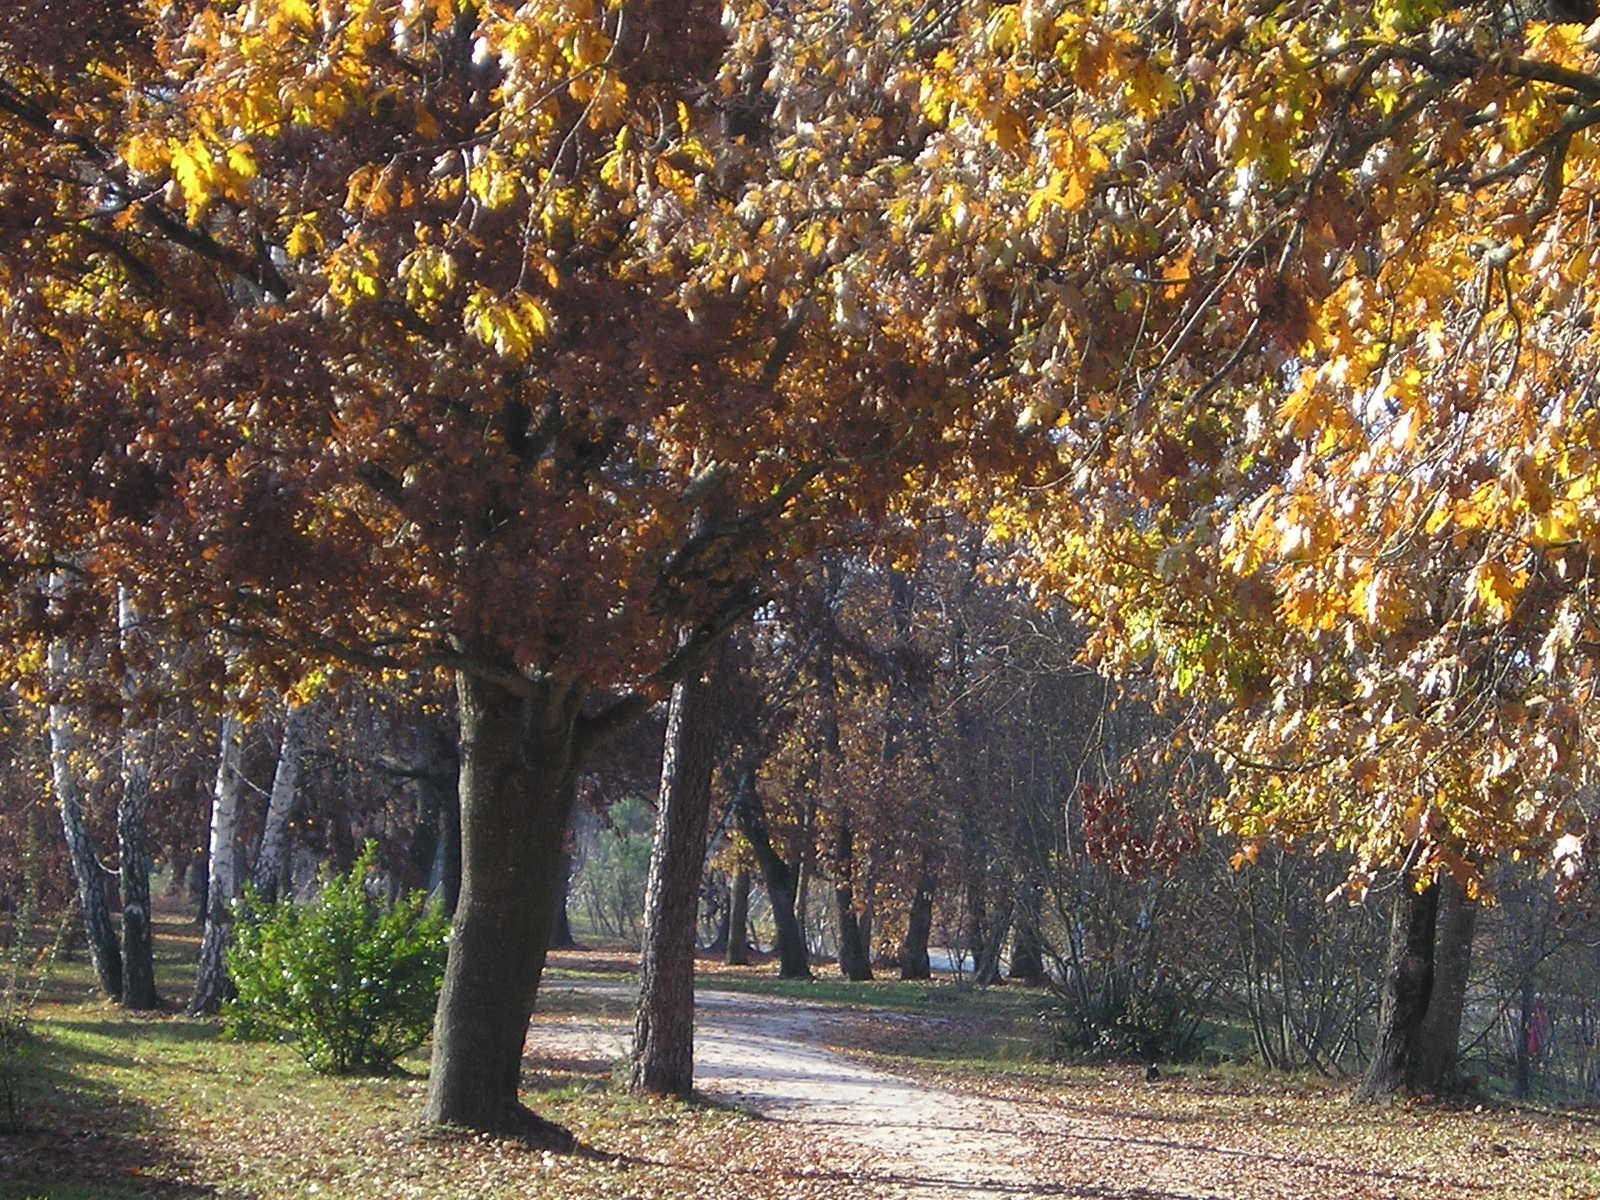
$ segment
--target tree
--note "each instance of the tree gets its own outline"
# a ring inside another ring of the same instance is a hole
[[[226,952],[231,940],[234,917],[232,905],[241,893],[237,851],[242,783],[241,750],[244,722],[238,715],[229,712],[221,720],[208,836],[207,883],[203,938],[197,977],[188,1007],[191,1015],[213,1015],[219,1012],[230,986],[226,970]]]
[[[835,258],[857,221],[847,212],[793,221],[820,199],[775,188],[804,122],[767,112],[750,40],[788,32],[775,14],[728,38],[712,5],[685,2],[622,10],[551,0],[507,14],[473,5],[281,0],[166,11],[108,10],[86,1],[50,8],[51,50],[41,55],[42,9],[21,5],[0,25],[0,191],[5,191],[3,380],[13,401],[0,436],[5,491],[3,576],[23,600],[9,631],[24,649],[39,638],[40,571],[84,552],[81,587],[127,585],[139,610],[175,632],[225,632],[241,649],[229,669],[244,690],[287,686],[320,664],[447,671],[455,677],[461,722],[462,885],[435,1035],[427,1115],[433,1122],[539,1131],[516,1104],[518,1063],[550,925],[555,870],[578,765],[610,735],[695,671],[713,643],[759,603],[771,576],[902,494],[913,471],[929,481],[964,454],[982,423],[952,376],[971,368],[958,352],[928,362],[892,313],[875,325],[834,309],[849,280]],[[904,154],[900,119],[863,129],[861,170]],[[691,518],[712,486],[726,502],[717,519],[696,530]]]
[[[1037,209],[1039,238],[1061,235],[1056,281],[1023,296],[1034,337],[1014,343],[1034,377],[1073,387],[1037,390],[1024,419],[1048,431],[1062,462],[1053,488],[1013,492],[995,518],[1037,551],[1041,581],[1079,604],[1097,628],[1093,644],[1113,670],[1154,664],[1169,697],[1216,704],[1222,716],[1207,740],[1233,782],[1217,816],[1249,841],[1277,839],[1352,855],[1351,890],[1401,865],[1422,897],[1450,874],[1474,896],[1485,866],[1508,849],[1572,864],[1584,859],[1594,723],[1585,707],[1594,664],[1589,616],[1594,525],[1593,323],[1583,286],[1600,61],[1579,27],[1518,4],[1416,4],[1361,9],[1290,3],[1264,18],[1242,3],[1170,12],[1138,4],[1088,18],[1026,6],[964,30],[948,60],[950,87],[923,93],[958,114],[993,165],[965,205],[975,220],[1005,221],[1024,203]],[[1389,1012],[1423,1021],[1428,919],[1397,913]],[[1017,78],[1016,96],[990,111],[963,106],[960,91],[985,47],[993,77]],[[1055,100],[1073,113],[1056,140],[1015,137]],[[1074,268],[1089,247],[1127,266],[1091,277]],[[1032,70],[1048,50],[1074,63],[1073,79]]]
[[[122,911],[122,1003],[130,1009],[145,1010],[158,1006],[154,971],[146,816],[151,792],[151,734],[142,724],[133,703],[135,696],[126,696],[121,743],[121,788],[117,809],[119,860],[118,878]],[[124,659],[137,658],[137,616],[125,593],[119,593],[117,606],[118,648]]]
[[[632,1091],[687,1096],[693,1091],[693,984],[696,911],[704,862],[712,777],[719,738],[708,680],[681,680],[673,690],[663,747],[656,828],[645,895],[644,934],[629,1083]]]

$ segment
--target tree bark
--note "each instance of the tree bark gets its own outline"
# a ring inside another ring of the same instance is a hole
[[[718,733],[709,712],[710,689],[704,681],[692,679],[675,684],[670,705],[662,758],[657,823],[646,892],[639,996],[630,1069],[629,1090],[660,1095],[690,1095],[693,1087],[693,972],[699,891],[706,847],[710,785]]]
[[[1005,941],[1011,925],[1013,902],[1007,897],[1002,900],[999,912],[995,914],[992,924],[982,931],[982,954],[974,953],[974,982],[980,986],[989,986],[1002,982],[1002,956]]]
[[[276,901],[284,874],[288,824],[295,806],[306,738],[308,715],[307,706],[297,706],[286,702],[279,751],[251,881],[263,901],[270,904]]]
[[[122,913],[122,1004],[132,1010],[151,1010],[159,1005],[154,974],[147,834],[147,813],[150,790],[151,737],[149,731],[132,721],[125,711],[120,750],[121,788],[117,810],[120,897]],[[137,635],[136,614],[125,589],[118,589],[118,635],[125,656],[129,656],[130,644]],[[134,697],[126,693],[123,699],[131,701]]]
[[[911,903],[905,935],[899,953],[901,980],[926,980],[932,978],[928,947],[932,929],[933,899],[936,880],[925,861]]]
[[[49,706],[48,718],[52,785],[60,814],[72,872],[77,889],[89,951],[101,991],[110,999],[120,999],[123,991],[122,959],[116,932],[107,904],[97,852],[83,816],[81,783],[71,758],[76,750],[76,738],[66,706],[58,701]],[[57,641],[49,649],[49,674],[57,687],[66,676],[67,658],[66,647]]]
[[[840,812],[834,845],[835,901],[839,932],[839,966],[844,977],[852,981],[866,981],[872,979],[872,970],[855,908],[852,882],[854,851],[854,840],[848,812]]]
[[[1434,986],[1434,945],[1440,886],[1434,882],[1418,893],[1405,878],[1397,884],[1376,1040],[1371,1061],[1356,1094],[1359,1100],[1375,1100],[1413,1087],[1418,1073],[1420,1037]]]
[[[1034,888],[1027,893],[1016,917],[1009,976],[1024,983],[1035,986],[1043,984],[1046,979],[1042,941],[1039,930],[1041,898],[1038,888]]]
[[[796,888],[795,873],[772,845],[763,807],[755,785],[756,765],[748,762],[741,767],[735,790],[734,812],[740,831],[750,844],[763,878],[773,913],[781,979],[812,979],[803,933],[796,916]]]
[[[150,1010],[160,1006],[154,976],[148,853],[145,848],[150,777],[141,748],[129,745],[125,734],[122,768],[122,788],[117,811],[119,855],[119,884],[122,912],[123,1006],[134,1011]],[[145,735],[132,735],[133,742],[145,743]]]
[[[568,1146],[571,1138],[518,1104],[518,1090],[524,1042],[545,960],[557,894],[557,871],[575,790],[577,695],[572,688],[549,683],[519,695],[492,681],[461,672],[457,679],[461,742],[460,799],[462,874],[444,980],[436,1012],[425,1119],[430,1123],[535,1137]]]
[[[748,867],[738,867],[730,887],[729,918],[729,930],[725,952],[725,962],[729,965],[748,965],[750,961],[749,950],[749,904],[752,882]]]
[[[225,959],[232,932],[232,914],[230,906],[239,893],[235,848],[237,835],[240,785],[240,742],[242,723],[239,717],[231,713],[223,718],[208,837],[208,872],[205,920],[198,974],[189,1005],[190,1015],[216,1014],[229,991]]]
[[[1457,1066],[1457,1060],[1466,989],[1471,965],[1472,940],[1478,905],[1467,898],[1462,887],[1450,876],[1441,881],[1434,960],[1434,978],[1430,1002],[1419,1034],[1417,1067],[1413,1085],[1425,1093],[1444,1094],[1460,1090],[1462,1082]]]
[[[564,847],[559,860],[557,872],[558,892],[550,940],[550,949],[574,949],[577,945],[571,927],[568,909],[572,868],[570,851]]]
[[[715,931],[706,949],[713,954],[725,957],[729,943],[731,920],[731,883],[724,877],[712,877],[702,888],[702,898],[706,906],[705,920],[709,921],[715,918]]]

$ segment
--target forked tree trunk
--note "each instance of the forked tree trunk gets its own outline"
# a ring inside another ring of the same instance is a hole
[[[51,776],[83,918],[88,947],[100,989],[108,998],[119,999],[122,994],[122,961],[116,932],[106,901],[97,852],[83,816],[81,783],[72,759],[77,741],[66,706],[58,702],[50,704],[48,716]],[[58,642],[49,647],[49,665],[51,680],[58,685],[66,676],[67,658],[65,646]]]
[[[307,731],[308,708],[286,702],[279,751],[251,881],[264,902],[271,903],[277,899],[284,872],[288,825],[296,802]]]
[[[147,837],[147,812],[150,790],[151,737],[148,730],[131,721],[125,713],[120,749],[121,787],[117,810],[120,898],[122,910],[122,1004],[132,1010],[151,1010],[159,1005],[154,975]],[[137,616],[125,589],[118,589],[118,634],[124,657],[131,657],[131,643],[137,636]],[[124,699],[133,699],[131,687]]]
[[[665,1095],[690,1095],[693,1085],[693,978],[698,899],[706,846],[710,787],[718,732],[710,717],[710,687],[701,680],[686,680],[674,686],[664,739],[657,822],[646,892],[640,982],[629,1082],[631,1091]]]
[[[216,1014],[229,993],[225,959],[232,934],[233,919],[230,904],[240,894],[235,846],[237,836],[240,786],[240,741],[242,721],[231,712],[222,720],[217,773],[214,784],[208,843],[208,874],[205,921],[197,979],[189,1004],[190,1015]]]
[[[435,1124],[538,1137],[566,1145],[571,1139],[518,1104],[518,1087],[525,1038],[545,960],[558,890],[557,872],[575,790],[577,697],[573,689],[544,684],[521,696],[491,681],[463,673],[457,679],[461,742],[460,793],[462,874],[443,986],[436,1012],[425,1121]]]
[[[1405,878],[1397,884],[1387,958],[1385,983],[1380,1006],[1376,1041],[1371,1061],[1356,1094],[1359,1100],[1373,1100],[1413,1088],[1417,1077],[1421,1034],[1434,987],[1434,945],[1440,885],[1431,883],[1419,894]]]
[[[1000,910],[994,917],[991,925],[983,931],[981,954],[974,953],[974,982],[981,986],[990,986],[1002,982],[1002,958],[1005,941],[1011,925],[1013,902],[1008,896],[1001,901]]]
[[[812,979],[802,930],[796,916],[796,874],[772,845],[763,807],[755,786],[756,764],[748,762],[741,767],[735,786],[734,813],[741,832],[752,848],[767,891],[774,918],[776,946],[780,962],[780,979]]]
[[[730,887],[729,914],[729,929],[725,951],[725,962],[729,965],[748,965],[750,961],[749,948],[749,902],[752,884],[750,871],[745,867],[738,867]]]
[[[928,980],[931,976],[929,945],[932,927],[933,897],[937,879],[927,865],[925,856],[923,869],[911,902],[906,931],[899,952],[901,980]]]
[[[1460,1034],[1471,961],[1472,941],[1478,907],[1451,876],[1441,880],[1434,959],[1434,979],[1430,1001],[1419,1036],[1417,1066],[1413,1086],[1426,1093],[1443,1094],[1460,1091],[1462,1082],[1458,1066]]]
[[[848,813],[841,812],[834,843],[835,901],[839,932],[839,965],[842,974],[851,981],[870,981],[872,975],[867,946],[864,940],[855,907],[852,879],[854,864],[854,840]]]

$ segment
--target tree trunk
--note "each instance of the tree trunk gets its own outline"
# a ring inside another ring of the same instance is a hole
[[[1413,1085],[1426,1093],[1443,1094],[1460,1090],[1462,1082],[1456,1066],[1467,983],[1471,964],[1472,940],[1478,905],[1466,897],[1463,889],[1451,876],[1441,880],[1434,963],[1434,978],[1430,1001],[1419,1036],[1417,1068]]]
[[[447,744],[442,736],[438,740],[438,762],[448,760],[448,776],[430,774],[423,786],[439,789],[438,835],[433,862],[429,870],[427,889],[432,899],[446,915],[453,915],[458,902],[462,868],[459,760],[453,743]]]
[[[725,956],[729,942],[731,921],[731,886],[725,878],[712,877],[702,889],[702,897],[706,906],[705,920],[709,921],[715,918],[715,931],[706,948],[712,954]]]
[[[1528,972],[1523,975],[1520,982],[1518,1020],[1516,1031],[1514,1093],[1516,1098],[1525,1100],[1531,1095],[1533,1054],[1531,1044],[1534,1019],[1535,983],[1532,973]]]
[[[633,1092],[688,1096],[693,1088],[693,978],[698,899],[706,847],[710,789],[718,732],[709,710],[710,689],[706,682],[691,678],[675,685],[670,705],[662,758],[657,823],[646,892],[640,982],[629,1085]]]
[[[729,918],[729,930],[724,961],[729,965],[748,965],[750,961],[749,950],[749,904],[752,882],[748,867],[738,867],[730,887]]]
[[[911,902],[906,931],[900,950],[900,979],[905,980],[927,980],[932,976],[928,948],[932,930],[933,896],[936,881],[932,872],[927,868],[925,855],[924,866]]]
[[[572,868],[570,851],[564,848],[559,861],[557,874],[559,890],[555,906],[553,924],[550,939],[550,949],[575,949],[577,944],[572,932],[568,909]]]
[[[100,989],[110,999],[122,997],[122,962],[116,932],[106,901],[98,855],[82,814],[82,789],[72,759],[77,744],[66,706],[57,701],[49,706],[48,718],[52,783],[61,817],[71,869],[78,893],[89,951]],[[59,642],[52,644],[49,651],[49,674],[57,687],[66,676],[66,648]]]
[[[215,779],[208,842],[208,872],[205,920],[198,974],[189,1005],[190,1015],[216,1014],[228,993],[229,984],[224,957],[232,935],[232,914],[230,906],[239,893],[235,848],[237,835],[240,786],[240,739],[243,722],[231,712],[222,720],[217,774]]]
[[[1002,957],[1005,941],[1010,928],[1013,906],[1011,899],[1007,896],[1002,902],[991,926],[984,930],[982,936],[982,954],[974,954],[974,982],[980,986],[991,986],[1002,981]]]
[[[425,1120],[430,1123],[543,1138],[565,1146],[571,1138],[520,1106],[518,1092],[524,1042],[545,960],[557,894],[557,873],[575,788],[577,695],[571,688],[547,683],[522,696],[483,678],[461,673],[457,679],[461,745],[460,775],[461,880],[443,986],[436,1011]]]
[[[1038,888],[1033,888],[1028,893],[1016,918],[1009,977],[1034,986],[1042,985],[1046,980],[1042,941],[1039,930],[1041,898]]]
[[[839,965],[842,974],[851,981],[866,981],[872,978],[871,965],[855,908],[852,882],[854,841],[848,813],[840,812],[834,847],[835,901],[839,932]]]
[[[308,713],[306,706],[296,706],[286,702],[279,753],[269,796],[269,801],[252,875],[252,884],[266,904],[276,902],[285,870],[285,853],[288,825],[295,806],[306,738]]]
[[[1397,883],[1384,984],[1373,1056],[1357,1093],[1357,1100],[1374,1100],[1413,1087],[1417,1075],[1419,1042],[1434,984],[1434,945],[1440,885],[1432,883],[1419,893],[1404,877]]]
[[[776,936],[776,947],[780,961],[780,979],[812,979],[803,933],[796,916],[796,884],[794,872],[772,845],[763,808],[755,784],[756,766],[748,762],[741,769],[736,783],[734,813],[741,832],[750,844],[763,877],[773,914]]]
[[[132,1010],[151,1010],[159,1005],[154,975],[147,835],[147,812],[150,788],[151,737],[147,730],[136,725],[125,711],[121,742],[121,790],[117,810],[120,897],[122,913],[122,1004]],[[118,591],[118,635],[125,656],[129,656],[130,642],[137,636],[135,612],[124,588]],[[127,693],[125,701],[135,698]]]

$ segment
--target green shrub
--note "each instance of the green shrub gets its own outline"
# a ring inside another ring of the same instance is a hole
[[[237,994],[223,1009],[229,1036],[260,1037],[296,1043],[314,1071],[339,1074],[393,1072],[397,1059],[428,1036],[445,964],[448,923],[440,913],[427,909],[425,893],[416,891],[389,906],[369,893],[367,883],[377,849],[370,841],[348,874],[329,878],[319,898],[305,905],[287,899],[264,909],[250,893],[236,905],[236,933],[227,964]]]
[[[1055,1003],[1043,1014],[1051,1027],[1054,1056],[1061,1060],[1078,1058],[1118,1061],[1185,1061],[1200,1057],[1206,1040],[1202,1025],[1209,996],[1181,981],[1166,977],[1136,980],[1118,976],[1108,978],[1087,999],[1058,990]]]

